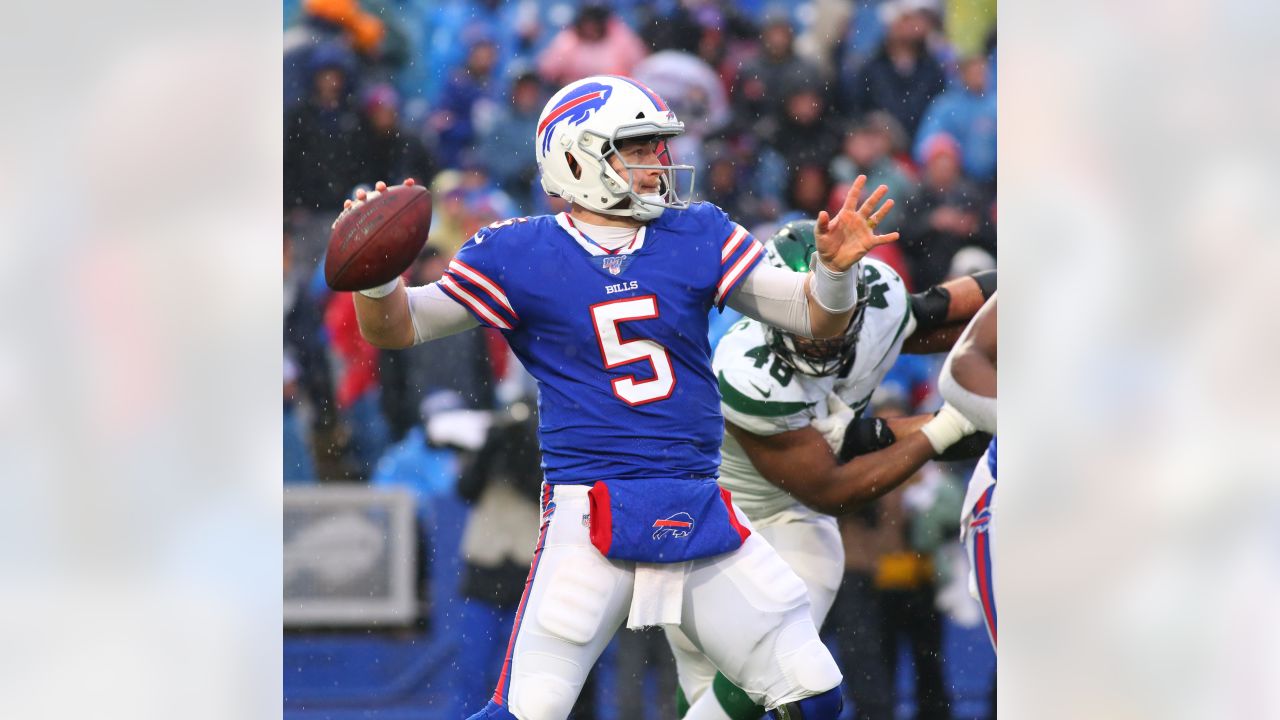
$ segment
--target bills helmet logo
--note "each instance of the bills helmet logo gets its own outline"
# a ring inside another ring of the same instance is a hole
[[[667,537],[679,538],[686,537],[692,533],[694,525],[694,518],[686,512],[679,512],[667,518],[656,520],[652,527],[656,529],[652,536],[655,541]]]
[[[550,151],[552,131],[558,123],[565,122],[574,125],[582,123],[595,111],[604,106],[613,90],[611,86],[599,83],[586,83],[567,95],[549,112],[539,125],[537,131],[542,140],[541,147],[543,155]]]

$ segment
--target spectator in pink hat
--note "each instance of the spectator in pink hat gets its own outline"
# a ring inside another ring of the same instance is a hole
[[[923,163],[921,187],[912,217],[904,225],[901,246],[911,265],[914,287],[927,287],[945,280],[956,252],[965,246],[978,246],[995,256],[995,233],[986,212],[991,202],[990,196],[962,174],[960,149],[956,139],[945,133],[939,133],[928,139],[921,149]]]
[[[646,56],[647,48],[638,35],[620,19],[613,15],[606,4],[588,3],[583,5],[571,26],[561,31],[538,58],[537,67],[540,75],[549,85],[558,86],[592,75],[630,75],[636,64]]]

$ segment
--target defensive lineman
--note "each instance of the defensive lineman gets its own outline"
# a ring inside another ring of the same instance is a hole
[[[757,703],[784,716],[831,720],[838,716],[840,672],[817,636],[802,583],[715,485],[723,427],[707,335],[707,310],[726,305],[802,336],[835,337],[849,324],[856,300],[855,265],[869,249],[897,238],[871,231],[892,206],[882,185],[859,207],[864,177],[857,180],[836,217],[818,213],[815,272],[800,275],[761,264],[763,247],[715,206],[684,200],[679,190],[692,188],[692,167],[671,164],[665,142],[684,128],[657,94],[628,78],[598,75],[572,83],[551,97],[540,118],[534,143],[545,191],[571,203],[569,213],[497,222],[467,241],[440,282],[406,290],[398,280],[355,296],[364,337],[384,348],[404,347],[481,324],[499,329],[540,387],[540,431],[546,479],[540,537],[495,694],[477,717],[560,720],[566,716],[592,664],[619,626],[674,625]]]
[[[958,279],[915,295],[908,294],[901,278],[888,265],[870,258],[860,262],[859,296],[853,320],[843,336],[827,340],[808,340],[746,318],[738,323],[720,341],[714,359],[728,432],[724,439],[720,484],[731,490],[736,503],[806,585],[814,624],[820,626],[832,604],[843,573],[843,548],[834,515],[847,512],[897,487],[923,465],[974,430],[953,408],[946,407],[939,413],[892,421],[858,419],[872,394],[901,352],[935,352],[952,343],[960,326],[994,290],[995,272]],[[676,628],[666,632],[677,659],[682,705],[692,702],[684,720],[755,720],[765,711],[731,683]],[[766,245],[767,258],[774,266],[806,273],[815,245],[813,221],[798,221],[785,225]]]

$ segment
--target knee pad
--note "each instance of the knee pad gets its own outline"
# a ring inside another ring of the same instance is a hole
[[[838,686],[819,694],[804,698],[798,701],[783,704],[771,711],[770,716],[776,720],[836,720],[842,712],[843,706],[842,694]]]
[[[821,642],[812,623],[800,622],[789,626],[780,633],[777,646],[779,664],[789,681],[793,692],[805,695],[810,695],[828,690],[839,685],[843,678],[839,668],[827,647]]]
[[[496,718],[492,717],[485,720],[516,720],[516,715],[523,720],[561,720],[567,717],[577,697],[577,691],[562,679],[545,673],[521,677],[519,683],[514,683],[509,695],[510,717]]]

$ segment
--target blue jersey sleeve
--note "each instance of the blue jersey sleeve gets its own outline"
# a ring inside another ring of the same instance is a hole
[[[717,308],[722,309],[741,282],[764,258],[763,246],[742,226],[734,222],[718,207],[711,205],[715,212],[711,223],[720,253],[720,273],[714,302]]]
[[[506,276],[504,261],[507,255],[502,250],[504,236],[503,229],[514,221],[505,221],[488,226],[478,232],[461,247],[438,283],[442,290],[466,309],[484,326],[506,331],[513,330],[519,323],[519,316],[503,286]]]

